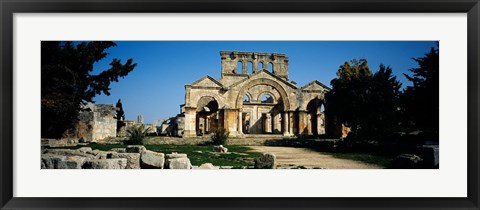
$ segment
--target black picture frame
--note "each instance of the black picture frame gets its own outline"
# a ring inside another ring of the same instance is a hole
[[[229,1],[219,0],[97,0],[84,1],[76,0],[71,1],[65,0],[0,0],[1,18],[1,54],[0,59],[1,69],[0,96],[1,100],[0,109],[0,138],[0,186],[1,190],[0,203],[1,209],[162,209],[375,209],[479,209],[479,164],[478,124],[479,114],[479,52],[479,20],[480,6],[478,0],[381,0],[303,0],[299,1],[291,0],[233,0]],[[468,196],[464,198],[278,198],[92,198],[21,198],[13,197],[13,129],[13,111],[16,107],[13,103],[13,18],[14,13],[204,13],[255,13],[259,12],[274,13],[284,12],[291,13],[441,13],[467,13],[468,23],[468,157]]]

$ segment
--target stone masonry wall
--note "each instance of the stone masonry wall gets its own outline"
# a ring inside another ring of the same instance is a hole
[[[117,124],[117,120],[115,119],[116,113],[116,108],[111,104],[92,104],[90,103],[85,106],[85,110],[79,113],[79,121],[77,125],[77,137],[82,138],[88,142],[92,142],[101,141],[109,137],[116,137]]]

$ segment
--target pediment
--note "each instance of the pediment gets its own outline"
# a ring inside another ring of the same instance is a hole
[[[301,88],[302,90],[313,91],[321,91],[327,89],[325,90],[330,90],[330,88],[320,82],[316,80],[315,80],[311,82]]]
[[[270,79],[276,81],[280,83],[283,83],[290,87],[294,89],[297,89],[297,87],[293,84],[291,82],[287,81],[286,80],[279,77],[268,71],[264,70],[257,72],[256,73],[252,75],[250,79],[254,79],[263,78]]]
[[[219,82],[211,77],[207,75],[208,76],[205,76],[191,84],[191,86],[200,87],[205,87],[210,88],[214,87],[215,88],[220,88],[224,86]]]

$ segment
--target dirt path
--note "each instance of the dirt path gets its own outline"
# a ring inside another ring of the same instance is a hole
[[[369,164],[357,161],[334,158],[333,156],[329,155],[322,154],[322,153],[303,148],[281,147],[255,146],[248,146],[255,151],[263,153],[272,153],[276,155],[277,161],[277,168],[291,168],[294,166],[303,166],[309,168],[316,168],[339,169],[378,169],[383,167],[373,164]]]

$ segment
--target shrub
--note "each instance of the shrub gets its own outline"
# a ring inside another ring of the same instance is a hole
[[[212,141],[214,145],[225,145],[228,139],[229,134],[228,130],[227,132],[224,128],[219,128],[214,130],[212,135],[211,138]]]
[[[131,127],[127,129],[128,140],[125,143],[129,145],[143,145],[143,141],[148,133],[149,132],[149,128],[144,128],[146,127],[142,124],[140,125],[134,125]]]

